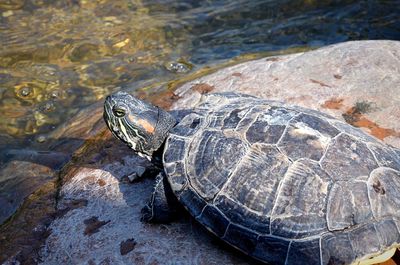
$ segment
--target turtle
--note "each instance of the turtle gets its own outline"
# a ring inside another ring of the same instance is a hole
[[[107,96],[104,106],[104,118],[113,135],[132,148],[135,153],[151,160],[161,168],[150,201],[143,209],[143,220],[150,222],[170,222],[179,211],[177,206],[182,205],[199,223],[223,241],[251,257],[264,263],[281,265],[362,264],[371,264],[389,259],[400,245],[400,150],[388,145],[357,128],[321,112],[284,103],[233,92],[204,94],[193,109],[169,112],[122,91]]]

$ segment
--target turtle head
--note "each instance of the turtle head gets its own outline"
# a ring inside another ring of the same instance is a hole
[[[107,97],[104,106],[104,119],[108,127],[112,132],[114,136],[123,141],[137,153],[141,156],[151,159],[154,152],[159,149],[165,140],[171,128],[176,124],[176,120],[167,112],[157,107],[138,99],[131,95],[125,92],[118,92]]]

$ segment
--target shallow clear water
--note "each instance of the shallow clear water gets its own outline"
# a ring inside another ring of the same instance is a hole
[[[315,0],[281,1],[176,1],[100,0],[96,1],[82,0],[55,1],[47,0],[6,0],[0,2],[0,147],[5,148],[16,147],[45,139],[46,135],[82,108],[101,99],[109,93],[124,87],[136,88],[153,83],[178,79],[206,66],[245,54],[284,50],[295,47],[312,48],[343,41],[366,39],[400,39],[400,1],[319,1]],[[169,67],[170,62],[183,62],[182,68]]]

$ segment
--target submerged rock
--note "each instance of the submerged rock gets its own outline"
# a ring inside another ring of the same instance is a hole
[[[81,111],[70,121],[51,133],[45,143],[47,151],[40,151],[25,149],[8,149],[0,151],[0,200],[1,204],[0,211],[0,264],[10,257],[23,264],[37,263],[39,259],[39,251],[49,233],[47,227],[55,217],[64,215],[68,210],[81,207],[77,200],[67,203],[68,207],[61,208],[56,206],[57,200],[57,190],[60,184],[59,177],[65,175],[60,170],[71,158],[72,154],[78,152],[84,143],[88,141],[105,130],[102,120],[102,106],[100,102]],[[78,161],[73,161],[73,165],[77,165]],[[97,154],[94,159],[101,155]]]

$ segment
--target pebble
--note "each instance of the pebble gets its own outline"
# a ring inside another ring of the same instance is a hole
[[[32,88],[28,87],[24,87],[19,91],[21,92],[19,92],[21,96],[25,97],[29,96],[32,92]]]
[[[165,65],[165,68],[169,71],[175,73],[186,73],[190,71],[192,67],[191,65],[185,63],[177,62],[170,62]]]

